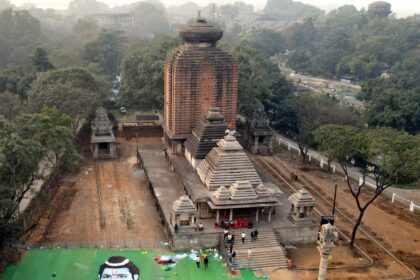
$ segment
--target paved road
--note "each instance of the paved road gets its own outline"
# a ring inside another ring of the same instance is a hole
[[[391,187],[384,191],[384,195],[389,198],[391,198],[393,192],[400,196],[414,202],[415,204],[420,206],[420,189],[402,189]],[[358,168],[354,167],[350,167],[348,172],[350,177],[356,181],[358,181],[362,176]],[[281,140],[289,143],[295,147],[298,147],[298,144],[293,140],[281,134],[276,133],[276,144],[280,138]],[[325,163],[327,160],[327,158],[317,151],[310,149],[309,153],[319,161],[322,159]],[[335,162],[336,163],[331,163],[336,166],[337,172],[344,173],[339,164]],[[368,177],[366,180],[368,184],[369,183],[375,185],[374,179]],[[408,205],[410,202],[404,202]],[[405,201],[400,201],[403,202]]]

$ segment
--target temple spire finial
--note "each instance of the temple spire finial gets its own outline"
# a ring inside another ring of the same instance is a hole
[[[201,10],[198,10],[197,13],[197,19],[201,19]]]

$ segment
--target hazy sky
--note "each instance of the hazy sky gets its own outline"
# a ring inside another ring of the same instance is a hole
[[[315,5],[325,10],[330,10],[346,4],[353,4],[358,8],[367,7],[367,5],[376,0],[299,0],[302,2]],[[391,3],[393,12],[397,13],[398,17],[410,15],[417,13],[420,14],[420,0],[385,0],[390,3]],[[11,0],[11,2],[17,5],[21,5],[25,3],[33,3],[42,8],[46,8],[65,9],[70,1],[71,0]],[[210,3],[222,4],[223,3],[232,3],[238,0],[160,0],[168,6],[175,5],[187,2],[195,2],[200,5],[204,5]],[[99,1],[104,2],[111,6],[120,5],[136,2],[139,0],[101,0]],[[244,2],[253,4],[257,9],[261,9],[266,5],[266,0],[241,0]]]

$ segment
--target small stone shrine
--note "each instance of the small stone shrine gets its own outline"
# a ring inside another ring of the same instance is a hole
[[[227,128],[227,124],[224,119],[224,118],[220,113],[220,108],[214,107],[210,108],[207,114],[207,120],[199,122],[190,135],[185,143],[185,156],[192,166],[196,168],[199,164],[212,149],[217,146],[217,142],[224,137]]]
[[[92,133],[91,142],[91,149],[94,159],[117,159],[118,157],[117,151],[115,143],[117,142],[113,131],[113,126],[111,122],[108,117],[106,110],[102,106],[96,110],[95,114],[95,118],[92,123],[91,128]]]
[[[273,153],[273,145],[274,133],[272,129],[269,124],[267,116],[264,110],[264,106],[259,102],[257,101],[251,113],[247,116],[245,126],[244,135],[245,145],[253,154],[269,155]]]
[[[197,211],[193,203],[188,196],[184,195],[177,200],[173,202],[172,209],[172,224],[174,227],[177,226],[179,232],[184,232],[182,233],[191,232],[195,232],[195,222],[194,224],[195,215]]]
[[[302,189],[297,192],[291,195],[288,199],[291,204],[290,216],[293,221],[298,224],[312,223],[312,219],[310,215],[313,209],[316,204],[315,199],[311,195],[306,189]]]
[[[197,166],[197,172],[203,184],[207,187],[209,191],[214,191],[221,186],[230,186],[239,181],[249,181],[251,185],[256,186],[262,183],[261,179],[258,174],[254,166],[245,152],[234,136],[230,133],[217,143],[217,147],[213,148],[203,161]]]

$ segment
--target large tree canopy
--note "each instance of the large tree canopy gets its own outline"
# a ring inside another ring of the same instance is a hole
[[[40,74],[30,90],[28,98],[28,106],[32,112],[39,112],[46,107],[55,107],[63,113],[67,114],[73,118],[72,127],[74,134],[83,122],[99,105],[101,101],[101,95],[99,91],[100,87],[95,79],[89,72],[82,68],[66,68],[55,70]]]
[[[35,46],[40,44],[42,37],[40,22],[28,12],[24,10],[18,10],[6,9],[0,12],[0,66],[3,66],[9,63],[16,63],[29,62],[30,54]]]
[[[19,205],[28,193],[32,191],[34,184],[36,180],[45,178],[50,172],[55,170],[60,167],[71,165],[80,162],[81,158],[77,153],[74,147],[72,133],[66,125],[69,123],[69,117],[62,115],[55,109],[47,109],[40,114],[24,115],[18,118],[15,124],[9,122],[0,116],[0,250],[6,245],[15,241],[21,236],[21,217],[19,214]]]
[[[164,63],[168,51],[179,44],[179,39],[165,35],[155,37],[151,42],[134,47],[128,51],[123,60],[121,66],[123,103],[127,106],[137,105],[146,108],[163,108],[164,78]]]

